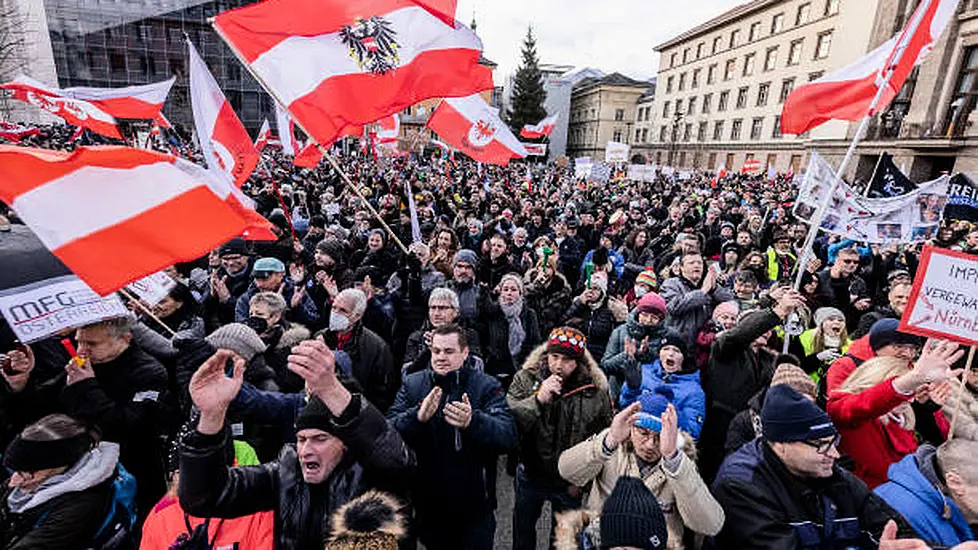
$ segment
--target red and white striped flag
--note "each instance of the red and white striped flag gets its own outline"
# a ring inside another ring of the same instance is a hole
[[[122,139],[115,118],[98,107],[87,101],[65,97],[60,90],[48,87],[29,77],[22,75],[12,81],[1,85],[0,88],[11,90],[15,99],[29,103],[65,120],[69,124],[86,128],[106,137]]]
[[[103,295],[170,265],[199,258],[218,245],[242,233],[249,224],[233,204],[233,188],[227,181],[192,163],[164,153],[125,147],[80,147],[72,153],[13,146],[0,146],[0,200],[10,205],[48,248],[95,291]]]
[[[922,0],[902,32],[854,63],[814,81],[801,86],[791,92],[784,104],[781,121],[782,132],[786,134],[801,134],[832,119],[855,121],[871,115],[870,107],[890,71],[892,75],[876,107],[877,112],[886,107],[899,92],[914,66],[922,62],[957,10],[959,0]]]
[[[399,116],[396,112],[395,114],[383,118],[377,121],[379,128],[377,135],[379,143],[388,143],[398,140],[400,128],[400,121]]]
[[[205,64],[188,39],[190,74],[190,92],[195,125],[199,142],[209,168],[222,171],[228,175],[237,187],[241,187],[257,166],[259,154],[246,130],[238,118]]]
[[[276,125],[278,132],[280,145],[282,149],[283,154],[290,156],[295,156],[297,151],[294,134],[294,123],[287,112],[276,102]]]
[[[711,188],[715,189],[718,188],[720,180],[727,176],[727,172],[724,166],[718,167],[715,175],[711,183]]]
[[[172,125],[166,117],[160,112],[155,119],[155,124],[164,129],[172,129]]]
[[[323,154],[317,145],[310,140],[295,156],[293,162],[294,166],[306,168],[315,168],[323,158]]]
[[[263,122],[256,139],[255,144],[255,149],[260,152],[267,146],[272,135],[267,117]]]
[[[81,138],[84,134],[85,129],[79,126],[72,134],[67,142],[72,143]]]
[[[496,110],[490,107],[478,93],[464,98],[452,98],[443,100],[436,109],[427,123],[427,127],[436,133],[446,142],[475,160],[492,164],[507,165],[512,158],[522,158],[528,155],[525,148],[500,119]]]
[[[24,138],[40,134],[40,130],[35,127],[29,127],[16,124],[3,122],[0,126],[0,138],[3,138],[15,143],[19,143]]]
[[[285,103],[290,113],[303,130],[323,146],[336,142],[344,128],[369,124],[428,98],[464,96],[493,87],[491,70],[479,64],[482,48],[481,40],[463,24],[454,21],[455,0],[267,0],[262,2],[222,13],[214,17],[214,26],[223,39],[240,55],[270,92]]]
[[[103,88],[79,87],[67,88],[63,90],[63,96],[90,102],[116,118],[129,119],[155,119],[159,114],[176,77],[173,77],[165,81],[143,85],[132,86],[120,88]]]
[[[746,160],[743,166],[741,173],[744,174],[760,170],[761,166],[761,160],[751,158]]]
[[[541,138],[545,136],[550,136],[554,129],[559,115],[553,115],[544,119],[539,123],[535,125],[525,125],[519,134],[524,138],[529,139],[534,139]]]

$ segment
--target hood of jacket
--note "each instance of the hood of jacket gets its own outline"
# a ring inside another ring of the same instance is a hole
[[[65,494],[87,490],[104,482],[113,476],[119,459],[120,447],[117,443],[101,442],[84,455],[70,468],[63,473],[53,476],[42,483],[35,492],[27,493],[15,488],[8,496],[8,505],[12,513],[21,513],[34,508]]]
[[[861,360],[862,361],[866,361],[875,357],[876,355],[869,343],[869,336],[868,334],[852,342],[847,351],[848,354]]]
[[[293,322],[284,330],[275,348],[278,349],[289,348],[311,338],[311,331],[303,325]]]
[[[581,361],[587,366],[588,372],[597,388],[605,391],[609,391],[609,384],[607,378],[589,351],[585,350],[584,356],[578,363],[580,369]],[[537,378],[541,378],[541,369],[546,365],[547,357],[547,344],[544,343],[534,349],[528,356],[521,369],[533,372]]]

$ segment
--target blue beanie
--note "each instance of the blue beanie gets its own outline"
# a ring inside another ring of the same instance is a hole
[[[764,401],[761,414],[762,431],[764,440],[771,442],[793,442],[815,440],[837,435],[837,431],[829,416],[811,400],[786,384],[778,384],[768,389]]]
[[[641,411],[638,416],[635,426],[657,432],[661,432],[661,418],[669,403],[669,400],[667,396],[657,392],[649,392],[641,394],[638,401],[641,405]]]
[[[468,249],[462,249],[457,252],[454,259],[453,266],[454,268],[459,262],[463,262],[468,264],[473,268],[477,267],[478,263],[478,258],[477,254],[473,251]]]
[[[907,344],[914,345],[919,347],[923,345],[923,339],[917,336],[899,331],[899,319],[885,318],[874,323],[869,332],[869,342],[871,347],[874,352],[879,350],[888,345],[894,344],[898,345],[903,344]]]

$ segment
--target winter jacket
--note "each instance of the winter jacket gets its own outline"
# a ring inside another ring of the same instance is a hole
[[[913,399],[913,395],[905,396],[899,394],[893,386],[893,379],[888,379],[856,395],[837,391],[830,393],[826,410],[841,435],[840,450],[853,459],[855,466],[853,473],[872,488],[886,482],[889,466],[917,450],[916,434],[892,421],[884,423],[879,419],[898,406]]]
[[[825,375],[825,399],[838,389],[843,383],[861,363],[873,358],[876,356],[869,343],[869,334],[852,342],[845,355],[835,360],[830,366]]]
[[[729,424],[724,451],[724,455],[729,455],[745,444],[762,435],[761,412],[767,388],[762,388],[749,402],[749,408],[738,413]]]
[[[766,252],[768,280],[776,282],[791,277],[794,267],[797,262],[797,258],[794,253],[789,252],[784,255],[780,255],[772,248],[768,248]]]
[[[426,321],[419,330],[412,333],[408,338],[405,351],[404,360],[402,364],[402,375],[418,372],[429,367],[431,356],[430,350],[425,342],[425,333],[434,330],[430,322]],[[480,370],[484,370],[484,363],[482,359],[482,349],[480,337],[474,330],[465,328],[466,333],[469,361]]]
[[[611,264],[618,278],[621,278],[624,274],[625,260],[619,252],[613,249],[608,249],[607,252],[609,261]],[[589,250],[585,256],[580,267],[580,273],[583,277],[585,266],[589,263],[591,263],[595,250]]]
[[[286,278],[282,294],[287,306],[285,316],[287,320],[299,323],[309,327],[320,327],[321,320],[319,311],[309,295],[305,294],[296,308],[291,308],[291,301],[296,290],[295,286],[292,281]],[[250,317],[250,299],[260,291],[253,281],[246,291],[238,298],[235,308],[235,322],[242,323]]]
[[[606,429],[563,452],[560,457],[559,468],[561,476],[573,485],[583,487],[591,483],[590,490],[584,504],[585,509],[600,510],[620,478],[626,476],[640,478],[658,500],[665,514],[668,531],[668,549],[683,549],[684,526],[699,534],[711,536],[719,532],[724,522],[724,511],[710,493],[708,488],[698,473],[693,459],[682,451],[678,455],[678,468],[670,469],[662,459],[643,476],[635,454],[628,443],[622,443],[610,455],[604,452],[603,443],[610,430]]]
[[[381,411],[387,411],[398,389],[400,369],[396,368],[387,343],[373,332],[357,324],[352,331],[352,338],[340,346],[336,346],[336,335],[332,333],[327,334],[327,343],[334,349],[339,349],[348,353],[352,361],[352,374],[363,389],[364,397]]]
[[[916,531],[919,537],[931,546],[952,547],[965,542],[976,540],[972,531],[960,508],[950,497],[942,492],[943,482],[936,466],[936,449],[930,445],[921,445],[915,454],[907,456],[889,467],[889,481],[877,487],[874,492],[902,515]]]
[[[467,365],[448,375],[439,375],[429,368],[406,377],[387,416],[388,420],[417,455],[418,470],[415,478],[414,503],[423,531],[439,525],[451,525],[454,521],[467,522],[482,517],[491,510],[490,503],[495,501],[495,495],[488,494],[487,477],[495,475],[496,458],[516,448],[517,440],[516,427],[500,384],[492,377]],[[463,394],[467,395],[473,411],[471,423],[463,430],[449,425],[443,416],[444,406],[450,402],[462,401]],[[417,416],[421,403],[435,386],[442,388],[442,397],[437,414],[425,423],[419,422]]]
[[[120,356],[109,362],[91,365],[96,377],[79,381],[74,384],[65,386],[60,399],[64,413],[100,428],[103,440],[119,443],[121,447],[120,462],[135,478],[139,487],[136,504],[147,511],[166,491],[159,438],[163,421],[160,404],[165,397],[168,375],[160,363],[135,345],[131,343]]]
[[[486,284],[490,289],[494,289],[500,283],[503,276],[508,273],[514,273],[521,275],[514,264],[512,263],[507,255],[502,256],[498,261],[494,261],[487,255],[480,257],[476,272],[477,274],[477,280],[481,283]]]
[[[578,328],[584,333],[587,338],[586,347],[593,357],[600,358],[604,356],[605,350],[612,333],[618,324],[613,313],[609,307],[606,299],[602,299],[601,306],[595,309],[575,298],[572,302],[564,317],[564,324],[569,324]]]
[[[851,336],[854,338],[859,338],[868,334],[873,325],[878,321],[887,318],[900,319],[901,315],[897,314],[889,305],[875,308],[873,310],[861,315],[856,328]]]
[[[682,277],[671,277],[663,282],[660,292],[667,305],[667,311],[666,326],[673,329],[683,337],[689,349],[694,349],[697,334],[712,316],[713,309],[717,304],[734,299],[734,295],[730,289],[718,287],[709,293],[704,292],[696,285]]]
[[[559,327],[564,319],[564,315],[571,304],[573,297],[573,290],[567,280],[562,274],[558,273],[545,285],[537,281],[539,274],[538,269],[531,269],[524,277],[525,292],[524,296],[526,302],[537,314],[541,334],[545,339],[553,329]]]
[[[699,371],[667,373],[663,370],[659,358],[653,362],[640,365],[626,371],[626,383],[622,388],[619,403],[621,410],[647,393],[657,393],[666,396],[669,402],[675,406],[678,417],[678,428],[690,434],[695,439],[699,438],[706,413],[706,397],[700,383],[700,375]]]
[[[864,297],[869,297],[865,281],[857,275],[853,275],[847,278],[833,279],[831,275],[831,268],[826,268],[816,274],[818,285],[816,289],[816,299],[819,307],[833,307],[842,311],[846,315],[847,325],[851,333],[855,328],[862,311],[855,309],[851,296],[855,295],[857,300]]]
[[[71,550],[87,547],[108,515],[113,501],[113,483],[119,459],[119,444],[102,441],[62,474],[55,475],[42,483],[34,493],[23,493],[17,489],[7,489],[0,507],[0,545],[6,550]]]
[[[225,548],[239,550],[274,550],[274,512],[264,511],[234,519],[212,518],[206,519],[187,515],[181,507],[176,496],[167,495],[155,506],[143,526],[139,550],[164,550],[169,548],[181,534],[188,533],[207,521],[208,541],[214,540],[213,548],[219,549]]]
[[[625,366],[630,358],[625,352],[625,339],[630,338],[636,342],[636,355],[634,359],[638,364],[652,362],[657,358],[662,339],[666,335],[668,330],[663,323],[652,327],[641,325],[637,318],[637,311],[632,311],[624,324],[615,328],[609,340],[600,363],[601,368],[607,375],[623,379]],[[638,349],[644,338],[648,338],[648,344],[645,354],[639,353]]]
[[[229,435],[227,428],[212,436],[194,432],[184,440],[180,452],[179,505],[188,513],[199,517],[234,518],[269,510],[274,511],[275,547],[279,550],[296,550],[322,547],[331,533],[330,516],[342,505],[369,489],[377,489],[403,495],[405,483],[409,482],[415,468],[415,455],[377,409],[358,394],[354,394],[349,406],[340,416],[330,420],[329,433],[341,440],[346,448],[344,456],[323,484],[311,486],[304,482],[294,444],[285,445],[276,461],[252,467],[226,467],[224,454]]]
[[[572,283],[579,279],[579,271],[584,253],[585,247],[583,241],[577,237],[566,236],[557,244],[558,262],[558,268]]]
[[[302,342],[311,338],[311,331],[303,325],[287,321],[283,319],[261,336],[267,347],[262,356],[264,361],[274,375],[273,379],[280,391],[287,393],[302,391],[305,384],[304,380],[288,368],[288,357],[291,353],[292,348]],[[253,383],[262,390],[275,391],[275,389],[255,379],[257,372],[252,372],[252,378],[249,379],[249,370],[245,371],[245,379]],[[247,367],[252,368],[251,361]]]
[[[520,458],[526,472],[540,482],[560,488],[567,486],[558,473],[558,461],[560,453],[609,426],[613,415],[607,379],[588,352],[578,362],[578,367],[570,377],[563,382],[561,393],[545,405],[536,400],[536,394],[543,380],[550,376],[547,361],[546,345],[540,345],[527,359],[510,386],[507,399],[515,418],[520,442]]]
[[[632,283],[635,277],[642,271],[648,267],[654,265],[655,257],[651,248],[647,246],[640,250],[635,250],[631,249],[626,246],[622,246],[618,251],[624,263],[624,277]]]
[[[812,328],[804,332],[790,342],[789,353],[795,354],[801,361],[801,366],[817,383],[824,376],[828,369],[834,361],[824,362],[817,357],[818,352],[815,349],[815,340],[817,329]],[[845,339],[838,348],[833,348],[838,350],[840,354],[844,355],[852,344],[851,339]]]
[[[211,288],[209,284],[205,288],[203,299],[204,317],[208,333],[224,325],[235,321],[235,311],[239,297],[247,291],[251,284],[253,261],[249,261],[248,266],[241,272],[235,275],[230,275],[222,268],[218,268],[218,278],[226,277],[225,284],[229,292],[229,299],[222,303],[217,296],[211,293]]]
[[[853,475],[837,466],[830,478],[807,480],[795,477],[762,439],[755,439],[726,458],[713,486],[714,495],[725,511],[726,521],[715,541],[716,548],[762,550],[877,549],[884,526],[891,518],[900,526],[898,538],[914,537],[913,531],[900,516]],[[828,536],[821,526],[829,520],[834,527]]]
[[[525,336],[519,353],[514,356],[509,351],[509,323],[498,303],[492,303],[487,309],[485,315],[484,330],[479,342],[484,342],[483,351],[483,360],[486,373],[499,379],[504,382],[504,387],[508,387],[508,383],[526,358],[543,340],[539,327],[536,314],[525,302],[519,317]]]

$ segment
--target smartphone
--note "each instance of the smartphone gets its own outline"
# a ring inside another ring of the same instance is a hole
[[[234,374],[235,360],[232,358],[227,358],[225,364],[225,373],[228,378],[233,378]]]
[[[20,374],[20,372],[12,368],[12,358],[8,353],[0,354],[0,369],[2,369],[3,373],[9,376]],[[14,347],[14,349],[26,355],[29,353],[26,345],[16,340]]]

